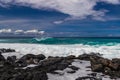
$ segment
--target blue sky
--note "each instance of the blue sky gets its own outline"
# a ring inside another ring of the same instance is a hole
[[[36,29],[43,30],[47,32],[50,36],[69,36],[67,37],[76,36],[84,37],[89,36],[87,37],[96,36],[96,37],[103,36],[120,36],[120,0],[67,0],[69,1],[61,0],[53,0],[49,1],[45,0],[0,0],[0,29],[9,29],[16,30],[23,29],[21,30]]]

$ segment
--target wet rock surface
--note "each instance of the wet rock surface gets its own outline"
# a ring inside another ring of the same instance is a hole
[[[73,59],[68,59],[64,57],[50,57],[46,59],[46,57],[42,54],[37,55],[29,54],[25,55],[19,59],[16,59],[16,56],[10,56],[6,58],[8,59],[5,59],[0,53],[0,80],[48,80],[48,78],[47,73],[51,73],[55,71],[56,70],[62,70],[66,68],[71,64],[72,60]],[[26,67],[29,66],[31,64],[35,64],[38,66],[32,67]],[[25,67],[27,68],[24,68]]]
[[[101,57],[101,55],[100,54],[96,54],[92,53],[93,54],[84,54],[79,56],[78,58],[84,60],[89,60],[91,63],[91,67],[92,71],[97,72],[102,72],[104,74],[108,75],[112,78],[118,78],[119,77],[120,79],[120,59],[116,58],[111,60]]]
[[[0,51],[0,53],[4,53],[11,52],[15,52],[15,50],[13,49],[9,49],[1,48]]]
[[[92,77],[86,76],[84,77],[80,77],[75,80],[103,80],[100,78]]]
[[[29,54],[25,55],[19,59],[16,58],[16,56],[8,56],[6,60],[0,53],[0,80],[48,80],[47,72],[48,73],[55,74],[64,75],[64,73],[56,72],[56,70],[63,70],[67,68],[69,68],[68,69],[67,73],[72,74],[76,73],[80,68],[74,65],[71,65],[74,60],[83,60],[90,61],[91,65],[91,66],[87,67],[93,70],[92,71],[96,72],[100,72],[106,75],[108,75],[112,78],[120,78],[120,59],[116,58],[111,60],[101,57],[102,56],[98,53],[93,53],[89,54],[86,54],[80,55],[77,57],[76,57],[73,55],[71,55],[67,57],[54,57],[50,56],[47,58],[42,54],[37,55]],[[97,78],[96,75],[97,74],[91,74],[91,76],[85,76],[76,78],[76,80],[102,80],[101,78]],[[30,67],[31,64],[33,64],[37,66]],[[79,61],[79,64],[84,64],[83,62]]]

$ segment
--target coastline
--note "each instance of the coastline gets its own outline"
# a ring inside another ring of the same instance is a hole
[[[119,58],[119,54],[118,54],[114,52],[119,52],[119,45],[105,46],[106,45],[99,46],[85,45],[81,44],[77,44],[63,45],[64,44],[59,45],[55,44],[51,45],[50,44],[46,45],[47,44],[20,43],[0,43],[0,48],[9,49],[9,48],[15,50],[15,52],[12,52],[2,53],[2,55],[4,58],[0,65],[2,65],[1,67],[1,71],[6,70],[5,71],[5,73],[3,72],[1,72],[1,75],[4,80],[5,77],[9,77],[8,78],[12,76],[13,80],[19,80],[18,78],[22,79],[25,78],[25,80],[32,80],[31,79],[35,80],[39,79],[44,80],[81,80],[86,79],[101,80],[119,80],[120,78],[118,72],[119,74],[119,68],[118,68],[120,63],[115,62],[115,64],[113,64],[114,61],[112,60],[118,61],[120,60]],[[42,59],[38,58],[38,57],[42,56]],[[8,74],[9,70],[11,73],[12,74]],[[3,73],[5,74],[8,76],[4,76]],[[28,79],[26,79],[25,75],[26,77],[27,75]],[[40,62],[36,62],[36,60],[38,61]],[[20,74],[17,73],[20,72]],[[96,59],[97,56],[97,61]],[[43,76],[42,78],[40,77]],[[36,58],[37,56],[37,60]],[[92,60],[92,64],[91,62]],[[117,68],[116,66],[117,64]]]
[[[35,54],[37,55],[31,54],[27,54],[18,59],[16,56],[8,56],[6,59],[1,55],[6,54],[6,51],[5,53],[1,53],[0,58],[0,76],[1,74],[0,80],[5,79],[19,80],[23,79],[28,80],[85,80],[89,79],[98,80],[112,80],[119,79],[120,77],[120,73],[119,75],[120,69],[120,59],[117,58],[110,60],[106,58],[103,58],[101,54],[97,53],[83,54],[78,56],[70,55],[65,57],[61,57],[57,56],[55,57],[51,56],[47,57],[42,54]],[[9,48],[10,54],[11,52]],[[7,49],[6,50],[7,52]],[[12,50],[13,52],[13,49]]]
[[[15,55],[18,57],[21,57],[26,54],[44,54],[46,57],[51,56],[51,52],[53,57],[58,56],[63,57],[61,56],[65,57],[70,55],[74,55],[77,56],[85,53],[88,54],[92,52],[97,53],[103,54],[103,57],[106,58],[112,59],[113,58],[119,58],[120,56],[120,44],[118,44],[110,46],[108,45],[109,46],[103,45],[99,46],[99,45],[92,46],[92,45],[74,44],[66,45],[60,44],[62,45],[52,44],[54,45],[47,44],[49,45],[43,44],[34,44],[30,43],[32,44],[28,43],[30,44],[26,43],[0,43],[0,48],[11,48],[16,50],[16,53],[12,53],[8,54],[10,53],[5,54],[5,57],[9,56],[10,54],[10,56]]]

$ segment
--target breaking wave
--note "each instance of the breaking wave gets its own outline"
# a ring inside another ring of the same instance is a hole
[[[11,39],[0,39],[0,48],[11,48],[16,50],[18,52],[11,54],[13,53],[9,53],[3,54],[4,56],[17,55],[19,57],[23,56],[24,55],[29,53],[34,54],[43,54],[47,56],[62,56],[75,55],[77,56],[84,53],[88,53],[88,54],[92,52],[99,53],[103,54],[103,57],[110,58],[119,58],[120,56],[120,39],[113,38],[109,39],[101,38],[57,38],[47,37],[45,38],[23,38],[17,39],[19,38]]]
[[[11,43],[13,44],[9,43],[0,43],[0,48],[11,48],[16,50],[16,53],[9,53],[3,54],[4,56],[17,55],[17,57],[20,57],[24,55],[29,53],[34,54],[43,54],[47,56],[62,56],[75,55],[77,56],[84,53],[88,53],[88,54],[92,52],[99,53],[103,54],[103,57],[110,58],[119,58],[120,56],[120,44],[112,45],[113,46],[101,45],[87,45],[79,44],[63,45],[53,45],[37,44],[31,44],[13,43],[15,44]]]

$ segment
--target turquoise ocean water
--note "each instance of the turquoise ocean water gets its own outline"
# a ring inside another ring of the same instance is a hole
[[[81,54],[88,53],[88,54],[92,52],[97,53],[103,54],[103,57],[110,58],[110,59],[113,58],[120,58],[120,38],[113,38],[107,37],[97,38],[93,37],[95,38],[64,38],[66,37],[59,38],[61,37],[57,38],[48,37],[44,38],[46,37],[42,38],[0,38],[0,48],[11,48],[16,50],[18,54],[16,54],[18,57],[28,53],[36,54],[40,54],[40,53],[45,55],[48,56],[52,55],[53,56],[62,56],[75,55],[77,56]],[[9,55],[15,55],[14,53],[12,54],[10,53]],[[5,54],[7,57],[8,55],[9,54]]]
[[[96,37],[92,38],[57,38],[47,37],[45,38],[0,38],[0,43],[23,43],[38,44],[59,44],[57,45],[63,44],[61,45],[65,44],[63,45],[76,44],[91,45],[109,45],[107,46],[111,45],[115,45],[120,43],[120,38],[94,38]]]

